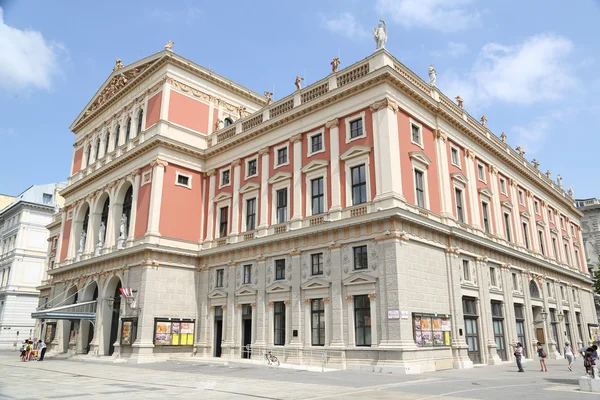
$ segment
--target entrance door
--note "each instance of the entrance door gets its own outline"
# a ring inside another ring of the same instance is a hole
[[[113,297],[114,299],[112,311],[111,328],[110,334],[109,351],[109,355],[112,355],[114,352],[114,344],[117,340],[119,324],[120,314],[120,303],[121,301],[120,290],[122,286],[120,282],[116,286],[115,292]]]
[[[466,340],[468,347],[468,353],[469,357],[473,363],[480,364],[481,362],[481,357],[479,348],[479,344],[477,324],[477,318],[465,317],[465,324]]]
[[[242,358],[251,358],[251,351],[250,346],[252,342],[252,306],[247,304],[242,306]]]
[[[222,351],[222,341],[223,319],[223,314],[222,307],[218,306],[219,307],[215,307],[214,328],[214,357],[221,357]]]
[[[503,361],[507,361],[507,356],[506,352],[504,335],[503,328],[503,320],[499,319],[494,319],[493,324],[494,336],[497,348],[497,354]]]

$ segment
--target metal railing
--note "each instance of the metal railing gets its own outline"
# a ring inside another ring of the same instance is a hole
[[[295,365],[301,367],[306,367],[321,368],[322,371],[326,369],[345,369],[346,362],[344,352],[340,350],[319,349],[310,347],[306,348],[293,348],[282,346],[267,347],[263,346],[249,345],[235,348],[243,358],[250,359],[254,361],[264,362],[265,352],[269,351],[279,360],[281,364]]]

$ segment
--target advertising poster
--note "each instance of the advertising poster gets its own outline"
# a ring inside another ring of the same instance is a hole
[[[433,345],[432,335],[431,331],[426,331],[422,330],[421,332],[422,340],[422,346],[428,347]]]
[[[416,316],[414,317],[414,321],[415,329],[417,330],[421,330],[421,318],[420,316]]]
[[[443,346],[444,344],[444,332],[440,331],[434,331],[433,334],[433,338],[434,346]]]
[[[181,323],[181,332],[182,334],[186,334],[193,333],[193,328],[194,324],[192,323]]]
[[[440,327],[441,323],[439,318],[432,318],[432,330],[436,331],[441,329]]]
[[[448,331],[444,331],[444,344],[445,346],[449,346],[451,345],[450,336],[450,332]]]
[[[156,331],[155,340],[156,344],[160,344],[165,345],[171,344],[170,337],[171,322],[157,322],[156,325]]]
[[[422,340],[421,331],[419,330],[415,332],[415,338],[417,346],[422,346]]]
[[[431,318],[427,317],[423,317],[421,320],[421,330],[425,331],[426,330],[430,330],[431,328]]]
[[[451,329],[450,324],[450,320],[447,318],[442,318],[441,321],[441,330],[447,332],[449,332]]]
[[[588,325],[590,334],[590,337],[591,341],[595,342],[599,342],[600,340],[600,327],[596,325]]]
[[[123,321],[122,330],[121,335],[122,333],[121,340],[121,344],[126,345],[131,345],[131,341],[132,321]]]

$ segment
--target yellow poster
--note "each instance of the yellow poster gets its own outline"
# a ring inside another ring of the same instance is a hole
[[[450,346],[450,332],[446,331],[444,333],[444,345],[446,346]]]
[[[189,333],[188,335],[187,333],[187,341],[188,345],[192,345],[194,341],[194,335],[193,333]]]
[[[172,345],[179,345],[179,341],[180,335],[178,333],[174,333],[173,335],[172,333]]]
[[[187,334],[181,334],[180,338],[181,340],[180,345],[185,345],[189,344],[187,342]]]

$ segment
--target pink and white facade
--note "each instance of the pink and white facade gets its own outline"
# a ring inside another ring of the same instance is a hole
[[[556,355],[566,340],[578,345],[589,343],[588,324],[597,324],[591,288],[583,253],[579,212],[564,191],[489,130],[383,50],[274,103],[167,50],[114,71],[70,128],[75,134],[73,165],[66,190],[55,267],[48,271],[51,307],[79,312],[84,308],[95,317],[54,319],[51,312],[37,316],[55,328],[51,351],[114,355],[140,362],[179,353],[236,358],[248,356],[246,349],[270,349],[294,362],[305,362],[308,353],[328,352],[343,367],[412,373],[445,368],[467,368],[476,363],[495,363],[513,357],[508,344],[520,339],[533,357],[533,343],[543,340]],[[135,306],[126,305],[118,296],[121,286],[134,289]]]

